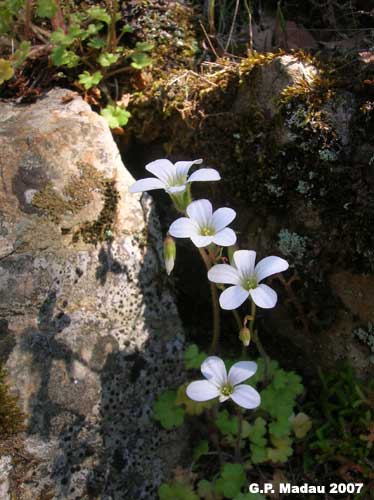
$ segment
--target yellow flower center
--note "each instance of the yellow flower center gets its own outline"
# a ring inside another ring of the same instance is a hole
[[[226,397],[231,395],[232,394],[234,390],[234,386],[232,384],[226,383],[228,384],[223,385],[220,390],[221,394]]]
[[[200,232],[202,236],[211,236],[215,234],[215,232],[213,228],[208,227],[204,227],[200,229]]]
[[[258,284],[257,285],[257,280],[255,277],[251,277],[251,278],[246,279],[243,285],[243,287],[247,290],[249,290],[257,288]]]

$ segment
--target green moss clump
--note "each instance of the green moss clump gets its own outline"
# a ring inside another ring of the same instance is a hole
[[[74,214],[79,212],[83,208],[92,200],[92,191],[101,186],[103,179],[101,174],[95,168],[90,165],[80,165],[80,176],[74,175],[66,186],[61,195],[55,190],[52,183],[48,182],[45,187],[34,195],[32,202],[34,206],[44,211],[50,219],[59,224],[61,216],[69,212]]]
[[[100,241],[108,240],[112,239],[112,231],[114,224],[119,197],[119,193],[115,186],[115,181],[105,180],[104,179],[102,187],[102,195],[104,199],[104,205],[97,219],[93,222],[85,222],[82,226],[73,236],[73,241],[78,241],[81,236],[82,240],[86,243],[96,244]]]
[[[0,364],[0,438],[8,437],[24,430],[24,422],[25,416],[19,408],[18,405],[18,398],[11,394],[10,388],[6,381],[6,372],[3,366]]]

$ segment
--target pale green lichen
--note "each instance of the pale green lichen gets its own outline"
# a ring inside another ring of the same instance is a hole
[[[373,324],[369,322],[366,328],[360,327],[354,330],[353,331],[353,335],[357,337],[360,341],[367,345],[371,351],[372,355],[369,357],[369,361],[374,364],[374,326]]]
[[[306,253],[307,249],[306,250],[307,238],[299,235],[297,233],[291,232],[286,229],[281,229],[278,234],[278,247],[284,256],[288,257],[292,257],[293,262],[297,264],[301,264]]]
[[[321,149],[319,152],[319,156],[322,161],[331,162],[335,161],[337,160],[337,156],[336,152],[330,149]]]

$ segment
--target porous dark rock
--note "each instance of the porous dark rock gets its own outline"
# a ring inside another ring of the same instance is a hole
[[[2,103],[0,113],[0,323],[0,359],[5,364],[12,389],[19,395],[21,408],[28,418],[24,446],[31,457],[25,479],[17,482],[17,499],[41,498],[47,491],[50,498],[154,499],[159,485],[179,462],[184,442],[176,431],[163,431],[151,417],[154,398],[166,387],[174,386],[183,381],[181,354],[183,347],[183,332],[174,301],[167,284],[161,255],[162,241],[159,225],[150,197],[127,193],[133,179],[124,166],[105,120],[91,110],[83,100],[70,91],[59,89],[50,92],[34,104],[23,106]],[[12,472],[8,472],[7,484],[12,492]],[[8,471],[7,457],[2,462]]]

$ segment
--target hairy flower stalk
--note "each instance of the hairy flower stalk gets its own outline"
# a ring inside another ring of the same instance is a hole
[[[234,364],[227,375],[226,367],[223,360],[216,356],[210,356],[201,364],[201,371],[206,380],[201,380],[192,382],[187,386],[186,391],[187,396],[192,400],[200,402],[218,398],[221,403],[230,399],[242,408],[249,409],[253,409],[259,406],[261,401],[259,393],[252,387],[246,384],[241,383],[254,375],[257,370],[257,363],[250,361],[241,361]]]
[[[190,238],[194,245],[198,248],[208,272],[215,261],[217,253],[217,249],[212,251],[212,246],[230,246],[236,243],[236,234],[232,229],[227,227],[236,217],[236,212],[230,208],[223,207],[213,212],[212,204],[206,199],[194,201],[187,206],[186,211],[187,217],[182,217],[173,222],[168,232],[174,237],[179,238]],[[220,331],[219,306],[217,292],[217,287],[212,283],[210,283],[213,315],[213,334],[210,352],[216,354],[218,346]]]

